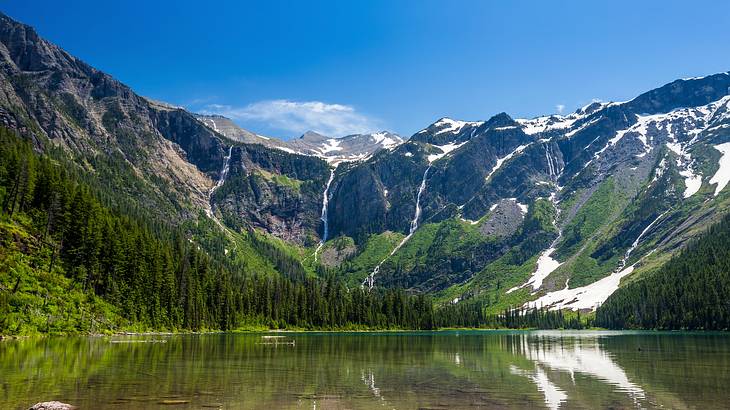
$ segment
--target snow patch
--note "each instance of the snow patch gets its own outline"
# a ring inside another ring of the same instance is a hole
[[[539,257],[537,261],[537,265],[536,269],[526,283],[512,288],[507,291],[507,294],[524,287],[532,285],[533,291],[535,291],[541,287],[544,280],[555,270],[562,264],[550,256],[555,252],[556,248],[552,247],[543,252]]]
[[[452,143],[454,142],[443,145],[434,145],[432,146],[439,149],[443,152],[440,154],[432,154],[428,156],[429,164],[447,155],[451,152],[457,149],[467,142],[457,143]]]
[[[711,184],[717,184],[715,191],[714,196],[718,196],[720,193],[730,181],[730,143],[722,143],[713,147],[723,155],[718,162],[718,169],[709,182]]]
[[[467,219],[462,217],[462,218],[459,219],[462,221],[468,223],[471,225],[477,225],[479,222],[479,220],[473,220]]]
[[[328,139],[325,144],[322,145],[322,148],[320,148],[320,152],[323,154],[330,152],[343,150],[343,147],[340,146],[341,141],[337,139]]]
[[[520,154],[520,153],[531,144],[526,144],[518,147],[513,151],[501,158],[498,158],[495,165],[486,177],[485,180],[489,180],[489,179],[505,162],[509,160],[516,155]]]
[[[656,224],[660,220],[670,211],[665,211],[644,228],[632,244],[627,250],[618,267],[612,274],[588,285],[579,288],[569,289],[567,280],[564,289],[548,293],[534,301],[528,302],[524,305],[529,308],[538,308],[547,307],[551,310],[567,309],[576,310],[581,310],[586,309],[595,310],[612,294],[618,289],[621,279],[633,272],[635,264],[625,268],[625,266],[631,254],[638,246],[641,240]]]
[[[433,135],[439,135],[445,133],[449,133],[457,134],[466,126],[478,126],[484,123],[482,122],[471,122],[455,120],[448,118],[442,118],[432,125],[441,128]],[[427,131],[423,130],[418,133]]]
[[[528,210],[528,205],[520,203],[516,201],[515,202],[518,207],[519,207],[522,214],[527,214]]]
[[[681,144],[676,142],[676,138],[671,132],[671,127],[668,127],[672,141],[665,144],[669,150],[677,155],[676,164],[682,170],[678,173],[684,178],[685,185],[684,198],[688,198],[698,192],[702,184],[702,175],[695,175],[692,165],[692,156],[686,151],[686,147]]]
[[[572,114],[568,116],[553,115],[549,116],[538,117],[531,119],[516,119],[515,121],[522,126],[522,129],[526,134],[531,135],[542,133],[549,131],[567,129],[571,127],[578,119],[582,118],[582,116],[576,114]]]
[[[276,149],[292,154],[305,155],[307,155],[297,151],[296,151],[287,147],[281,146],[275,146]]]
[[[385,148],[391,148],[399,144],[399,142],[389,136],[389,133],[385,132],[380,132],[371,134],[373,141],[377,144],[379,144]]]
[[[633,272],[634,268],[633,265],[618,272],[616,272],[593,283],[579,288],[569,289],[567,283],[565,289],[558,291],[548,293],[534,301],[526,303],[527,307],[534,308],[549,307],[550,310],[568,309],[573,310],[587,309],[594,310],[598,308],[608,297],[618,289],[621,279]]]

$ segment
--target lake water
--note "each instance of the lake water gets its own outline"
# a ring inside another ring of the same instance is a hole
[[[227,334],[152,336],[54,338],[0,341],[0,409],[24,409],[41,400],[61,400],[83,409],[224,408],[304,409],[527,408],[693,408],[704,409],[730,406],[730,335],[693,333],[526,331],[454,331],[446,332],[372,333],[297,333],[278,338],[263,337],[259,334]]]

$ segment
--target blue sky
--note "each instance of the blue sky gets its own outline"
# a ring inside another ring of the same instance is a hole
[[[310,129],[337,136],[350,133],[386,129],[408,136],[443,116],[478,121],[504,111],[517,118],[573,110],[595,99],[621,101],[675,79],[730,70],[730,2],[642,1],[404,1],[311,1],[207,2],[195,1],[155,2],[45,1],[19,0],[0,3],[3,12],[36,28],[40,34],[98,68],[113,75],[143,95],[187,107],[192,110],[224,113],[255,132],[288,138]]]

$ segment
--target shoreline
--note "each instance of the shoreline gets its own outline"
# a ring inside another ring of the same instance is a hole
[[[88,337],[99,338],[155,336],[212,335],[217,334],[304,334],[325,333],[329,334],[348,333],[372,334],[399,333],[441,333],[462,331],[469,332],[559,332],[572,333],[583,332],[587,333],[616,332],[633,332],[663,334],[689,333],[696,334],[730,334],[728,330],[685,330],[655,329],[607,329],[601,328],[579,329],[549,329],[527,328],[522,329],[502,328],[441,328],[430,330],[409,329],[335,330],[300,329],[254,329],[248,330],[242,329],[227,331],[182,331],[178,332],[162,331],[137,332],[91,333],[49,334],[19,335],[0,335],[0,342],[15,340],[73,337]]]

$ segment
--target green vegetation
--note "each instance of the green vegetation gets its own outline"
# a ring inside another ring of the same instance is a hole
[[[503,254],[495,253],[498,257],[490,261],[467,282],[452,286],[437,294],[437,302],[444,303],[457,298],[477,301],[482,304],[486,314],[497,314],[513,306],[519,306],[530,299],[528,289],[522,289],[506,294],[506,290],[524,283],[530,276],[534,269],[539,252],[547,247],[557,234],[557,230],[553,223],[557,211],[549,200],[540,199],[536,201],[530,207],[523,223],[515,234],[503,242],[498,242],[493,245],[499,249],[506,249]]]
[[[2,206],[2,287],[0,291],[0,334],[21,334],[41,332],[103,332],[124,329],[175,330],[232,329],[257,323],[268,327],[335,328],[358,326],[369,328],[432,328],[433,312],[431,302],[423,297],[410,297],[399,291],[368,292],[358,289],[349,291],[338,281],[309,278],[299,262],[289,251],[255,234],[249,235],[248,240],[234,238],[232,243],[217,243],[200,227],[191,232],[211,248],[204,251],[184,233],[169,226],[148,221],[140,216],[125,215],[104,205],[91,187],[68,172],[61,162],[36,154],[29,143],[0,128],[0,202]],[[236,259],[215,258],[219,253],[236,252],[247,242],[252,244],[243,250],[250,255],[253,249],[265,255],[284,275],[272,275],[260,258],[253,258],[253,264],[235,264]],[[264,267],[263,272],[249,271],[254,266]]]
[[[550,311],[546,309],[529,309],[508,307],[500,312],[491,314],[485,314],[484,304],[474,301],[469,302],[446,305],[437,311],[436,324],[443,327],[454,326],[468,328],[491,328],[496,329],[500,328],[521,329],[583,329],[591,326],[591,321],[586,318],[581,318],[581,314],[566,314],[561,311]]]
[[[353,286],[358,286],[375,267],[379,263],[389,255],[389,254],[403,238],[403,234],[396,232],[387,231],[380,234],[370,235],[361,250],[356,256],[344,262],[340,267],[336,274],[344,277]]]
[[[612,177],[609,177],[602,183],[579,210],[571,221],[563,230],[563,237],[557,255],[567,255],[575,253],[578,247],[581,243],[592,235],[603,225],[607,222],[607,216],[614,213],[620,201]]]
[[[10,224],[4,220],[0,224],[0,294],[0,333],[31,334],[40,332],[53,333],[97,332],[120,327],[126,322],[119,316],[117,309],[102,299],[84,291],[71,280],[63,275],[63,270],[58,266],[50,267],[51,255],[34,237],[29,235],[23,225],[29,223],[26,217],[17,224]]]
[[[730,295],[730,249],[727,245],[730,240],[730,216],[726,216],[721,222],[713,226],[695,242],[690,245],[659,269],[620,288],[596,312],[596,324],[608,328],[629,328],[730,330],[730,311],[728,307],[728,295]]]
[[[272,173],[262,169],[258,169],[256,172],[265,178],[266,180],[271,181],[280,186],[289,187],[293,189],[297,192],[300,190],[302,183],[300,180],[288,177],[287,175],[281,174]]]

